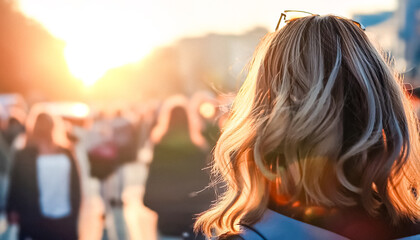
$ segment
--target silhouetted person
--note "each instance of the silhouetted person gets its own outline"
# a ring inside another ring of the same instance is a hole
[[[60,128],[59,120],[45,113],[38,113],[35,118],[33,126],[29,126],[26,145],[23,149],[16,152],[13,163],[7,207],[9,222],[20,224],[20,230],[19,239],[48,240],[77,240],[77,221],[81,199],[79,176],[75,160],[65,145],[66,139],[65,130]]]
[[[180,100],[184,105],[177,105],[168,107],[164,107],[157,125],[154,130],[154,139],[156,143],[154,150],[154,155],[153,160],[150,166],[149,176],[146,185],[144,200],[145,205],[154,211],[158,213],[158,230],[162,236],[170,236],[188,239],[193,239],[195,238],[192,228],[196,215],[209,206],[214,197],[213,192],[205,188],[209,182],[209,174],[205,171],[209,152],[204,144],[200,146],[201,137],[194,136],[191,132],[191,117],[187,114],[185,101]],[[197,239],[201,239],[200,235]]]

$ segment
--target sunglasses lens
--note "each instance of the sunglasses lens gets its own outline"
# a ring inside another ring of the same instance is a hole
[[[358,22],[353,20],[352,22],[360,28],[360,29],[365,30],[365,28],[362,24]]]
[[[357,22],[353,21],[353,23],[359,27],[361,27],[361,25]]]

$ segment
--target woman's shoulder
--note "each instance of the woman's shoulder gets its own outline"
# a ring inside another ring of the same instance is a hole
[[[219,240],[244,240],[244,238],[243,238],[238,234],[226,233],[221,235],[216,239]]]
[[[342,209],[318,209],[311,207],[303,207],[301,212],[298,208],[290,209],[286,207],[277,207],[274,211],[270,210],[270,220],[276,219],[279,220],[284,219],[289,221],[282,221],[284,227],[287,225],[289,230],[294,226],[299,226],[299,228],[308,228],[313,233],[317,232],[330,235],[335,234],[338,236],[353,239],[393,239],[411,236],[417,236],[420,232],[420,223],[416,222],[406,221],[396,226],[392,225],[388,219],[384,215],[380,217],[376,217],[370,216],[361,206],[355,206]],[[292,225],[287,223],[294,223]],[[333,237],[332,239],[338,238]]]
[[[28,159],[28,155],[31,156],[36,156],[38,152],[37,148],[33,146],[29,145],[27,146],[26,146],[21,149],[16,150],[15,154],[14,154],[16,159],[22,159],[20,158]]]
[[[63,147],[59,146],[57,148],[57,154],[64,154],[71,158],[72,156],[72,151],[68,148]]]

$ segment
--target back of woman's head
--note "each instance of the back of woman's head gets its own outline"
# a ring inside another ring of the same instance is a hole
[[[181,95],[174,95],[165,100],[159,112],[157,123],[154,127],[151,133],[151,140],[155,143],[159,143],[165,135],[167,135],[169,131],[177,130],[175,131],[185,131],[189,136],[192,142],[197,146],[204,149],[206,148],[206,144],[205,140],[200,131],[201,127],[200,122],[196,114],[192,112],[189,105],[189,100],[185,96]]]
[[[46,110],[42,105],[40,106],[35,105],[31,110],[28,115],[26,126],[27,134],[26,144],[28,145],[35,146],[41,142],[46,142],[66,148],[70,147],[70,142],[68,138],[66,125],[62,118],[49,113]]]
[[[38,140],[43,140],[52,141],[52,137],[54,126],[54,122],[52,118],[49,114],[45,113],[40,113],[36,118],[34,126],[32,130],[32,137],[33,137]]]
[[[172,109],[171,110],[168,128],[168,131],[179,130],[185,131],[185,132],[187,135],[189,130],[188,128],[189,122],[186,110],[185,108],[180,106],[177,106]]]
[[[240,220],[246,223],[253,223],[261,217],[270,200],[279,204],[288,204],[297,201],[304,205],[318,205],[326,207],[343,207],[359,205],[373,216],[378,215],[382,207],[391,221],[397,223],[402,219],[415,219],[419,217],[420,207],[411,190],[419,182],[419,150],[417,120],[402,89],[401,82],[395,76],[362,30],[350,20],[334,16],[314,16],[291,20],[285,27],[266,36],[259,45],[250,66],[249,74],[236,98],[228,120],[216,147],[214,169],[228,184],[228,189],[215,207],[202,215],[196,225],[209,233],[212,227],[222,231],[237,231],[235,224]]]

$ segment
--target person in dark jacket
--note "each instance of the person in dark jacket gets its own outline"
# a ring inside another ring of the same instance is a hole
[[[19,224],[20,228],[19,239],[46,240],[78,240],[77,227],[77,222],[81,200],[80,181],[77,164],[66,144],[65,130],[59,126],[61,121],[45,113],[37,113],[27,125],[33,125],[28,128],[26,146],[15,154],[11,172],[10,185],[7,204],[7,209],[9,222]]]
[[[188,104],[186,97],[178,97],[169,98],[162,108],[158,123],[152,132],[152,138],[156,144],[154,150],[154,156],[150,168],[145,190],[144,205],[158,213],[158,227],[159,233],[163,236],[177,237],[180,239],[203,239],[199,236],[195,236],[192,229],[196,215],[208,208],[215,197],[214,192],[210,189],[206,189],[209,183],[209,173],[205,171],[208,163],[208,159],[210,151],[208,147],[205,139],[200,132],[195,132],[195,124],[199,119],[192,116],[187,110]]]

